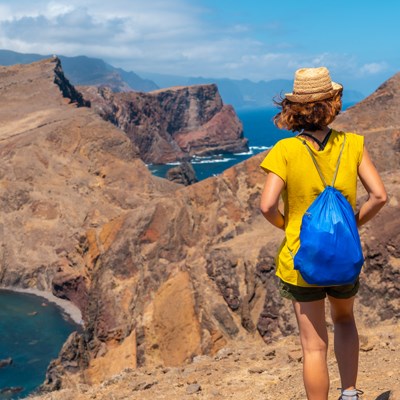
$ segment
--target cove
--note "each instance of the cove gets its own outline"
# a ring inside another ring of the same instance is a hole
[[[34,391],[44,381],[47,368],[50,362],[57,357],[60,350],[70,333],[81,328],[69,318],[59,306],[46,299],[32,294],[20,293],[8,290],[0,289],[0,400],[18,399],[23,398]],[[5,389],[14,388],[15,392]]]
[[[273,124],[273,118],[280,110],[275,107],[264,107],[260,108],[252,108],[238,109],[236,112],[243,125],[244,136],[249,140],[249,152],[236,154],[220,154],[212,156],[198,157],[194,157],[191,161],[198,180],[202,180],[212,176],[218,175],[228,168],[253,156],[272,147],[278,141],[282,139],[294,136],[295,133],[279,129]],[[150,172],[156,176],[164,178],[171,167],[181,164],[178,162],[160,165],[152,164],[148,165]],[[353,103],[343,104],[342,110],[344,111],[349,107],[355,104]]]

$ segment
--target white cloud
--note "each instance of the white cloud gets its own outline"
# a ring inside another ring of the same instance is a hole
[[[88,51],[89,46],[104,46],[101,56],[113,57],[116,48],[119,55],[127,59],[131,56],[131,48],[145,48],[151,42],[158,41],[162,52],[162,45],[168,41],[178,43],[180,37],[188,38],[197,35],[198,24],[195,18],[195,10],[180,9],[178,5],[182,3],[178,0],[168,1],[168,7],[153,8],[154,3],[137,1],[116,0],[111,3],[89,1],[81,2],[72,0],[67,3],[38,1],[35,10],[24,1],[17,3],[11,11],[7,13],[7,18],[1,18],[0,26],[3,38],[3,44],[8,43],[19,44],[18,48],[11,49],[18,51],[31,47],[31,52],[39,48],[47,48],[52,47],[53,52],[60,53],[71,51],[68,55],[81,54]],[[21,7],[21,3],[25,3],[27,8]],[[124,56],[121,48],[127,50]],[[84,8],[79,3],[86,3]],[[13,12],[13,18],[9,17]]]
[[[237,24],[232,27],[232,32],[238,33],[242,33],[249,32],[251,30],[249,26],[241,24]]]
[[[301,67],[326,65],[331,71],[333,80],[337,75],[356,76],[361,71],[365,74],[379,73],[387,66],[383,63],[366,64],[361,67],[355,58],[346,54],[321,53],[308,55],[300,54],[298,47],[279,33],[284,29],[279,22],[272,22],[262,27],[263,34],[268,35],[275,40],[261,42],[253,37],[252,26],[236,23],[218,26],[208,17],[212,10],[200,8],[188,0],[114,0],[110,2],[101,2],[97,0],[22,0],[5,2],[0,0],[0,47],[25,53],[60,54],[69,56],[82,55],[102,58],[113,65],[127,70],[155,72],[178,75],[203,76],[207,77],[264,80],[293,77],[294,70]],[[282,38],[280,43],[277,37]]]
[[[8,5],[4,5],[0,4],[0,21],[2,20],[6,20],[12,17],[12,12],[9,6]]]
[[[56,17],[60,15],[66,14],[70,12],[75,8],[69,4],[63,4],[52,2],[51,2],[47,5],[46,9],[43,14],[47,17],[51,19]]]
[[[387,70],[388,66],[386,62],[382,62],[376,63],[377,62],[373,63],[365,64],[360,68],[360,73],[367,75],[373,75],[378,74]]]

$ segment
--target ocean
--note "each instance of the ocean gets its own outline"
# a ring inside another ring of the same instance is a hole
[[[274,116],[278,112],[277,108],[269,107],[271,108],[259,108],[236,110],[236,112],[243,125],[244,135],[249,141],[249,151],[245,153],[231,154],[225,154],[223,153],[207,157],[194,157],[191,161],[198,180],[202,180],[221,173],[226,169],[242,161],[271,147],[281,139],[293,136],[294,133],[276,128],[272,121]],[[165,177],[168,170],[174,166],[179,165],[179,162],[162,165],[151,164],[147,166],[154,175],[161,177]],[[344,110],[354,104],[347,104],[342,106]]]
[[[68,320],[59,307],[45,299],[31,294],[24,294],[0,289],[0,331],[1,335],[0,346],[0,361],[12,358],[12,364],[0,367],[0,400],[6,400],[23,398],[36,389],[44,381],[47,368],[51,361],[57,357],[60,350],[70,333],[80,328]],[[11,394],[3,390],[10,388],[23,388],[19,393]]]
[[[223,153],[211,156],[203,157],[194,157],[191,161],[198,180],[202,180],[221,173],[226,169],[244,160],[273,146],[279,139],[292,136],[292,132],[283,131],[276,128],[272,122],[272,118],[277,112],[277,108],[255,108],[253,109],[245,109],[236,111],[239,118],[242,122],[244,131],[244,136],[249,139],[249,151],[244,153],[228,154]],[[164,178],[168,170],[174,166],[179,165],[179,162],[162,165],[151,164],[147,166],[154,175]]]

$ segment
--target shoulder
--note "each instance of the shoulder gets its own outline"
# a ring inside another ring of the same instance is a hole
[[[261,168],[268,172],[271,171],[282,177],[283,180],[285,180],[283,171],[286,170],[288,161],[289,159],[293,159],[294,155],[299,152],[299,148],[302,144],[301,140],[294,137],[279,140],[269,151],[264,159],[260,165]]]
[[[349,132],[347,133],[346,134],[346,138],[348,138],[348,140],[354,143],[361,144],[363,145],[364,141],[364,136],[359,134]]]
[[[364,148],[364,136],[356,133],[348,132],[335,131],[337,135],[337,137],[341,137],[346,138],[346,148],[353,154],[357,161],[358,166],[359,165],[362,159]]]
[[[289,137],[291,138],[287,138],[279,140],[273,147],[282,151],[290,151],[294,149],[298,149],[302,145],[302,141],[298,138],[294,137]]]
[[[269,154],[274,155],[279,155],[286,159],[291,158],[292,155],[298,153],[300,148],[303,146],[302,140],[298,138],[294,137],[290,137],[290,138],[281,139],[270,149]]]
[[[346,137],[346,142],[348,142],[350,144],[363,146],[364,142],[364,136],[362,135],[351,132],[346,132],[333,130],[334,133],[339,137]]]

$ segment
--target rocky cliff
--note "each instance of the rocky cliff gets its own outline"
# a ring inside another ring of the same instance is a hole
[[[235,170],[216,180],[207,180],[187,192],[180,186],[152,176],[139,158],[139,151],[123,132],[103,120],[91,109],[87,108],[79,95],[63,76],[58,58],[28,65],[0,68],[0,125],[1,217],[1,257],[0,284],[9,287],[31,287],[51,292],[76,304],[83,311],[84,333],[72,335],[62,350],[59,360],[50,367],[46,385],[53,389],[75,381],[97,382],[127,367],[158,364],[175,365],[189,361],[197,354],[216,352],[232,338],[254,333],[264,301],[264,290],[261,281],[256,281],[250,264],[224,247],[224,243],[247,231],[248,218],[256,216],[257,188],[255,177],[261,177],[261,172],[238,179]],[[263,336],[272,337],[276,325],[262,328]],[[269,319],[277,319],[276,314],[264,315],[261,327]],[[264,276],[266,267],[260,261],[257,274]],[[252,251],[256,258],[261,250],[256,247]],[[269,255],[263,250],[263,259]]]
[[[252,346],[264,351],[264,345],[295,331],[295,321],[289,305],[281,300],[277,293],[273,259],[282,236],[263,219],[258,210],[259,197],[265,176],[258,166],[264,153],[227,170],[219,176],[185,187],[151,176],[139,156],[139,150],[121,131],[70,95],[72,89],[60,72],[59,61],[54,59],[28,65],[0,69],[0,107],[1,245],[0,284],[10,286],[33,287],[52,292],[75,303],[82,311],[84,321],[83,332],[72,334],[49,369],[44,387],[48,389],[71,388],[111,381],[111,377],[136,368],[175,367],[192,361],[199,355],[213,356],[231,344],[252,340]],[[361,231],[367,261],[360,296],[359,317],[366,321],[395,320],[400,313],[398,277],[399,256],[398,252],[399,186],[399,169],[392,169],[383,173],[390,197],[387,209]]]
[[[194,155],[200,156],[227,152],[228,153],[248,151],[247,141],[243,136],[242,126],[232,107],[223,104],[216,85],[198,85],[187,87],[177,87],[145,93],[132,92],[124,93],[112,93],[108,88],[86,87],[79,87],[85,98],[89,100],[97,113],[124,131],[140,151],[140,157],[147,163],[161,164],[182,159],[187,159]]]
[[[121,131],[102,120],[85,105],[81,97],[63,76],[59,60],[53,59],[24,66],[0,67],[0,173],[1,179],[0,208],[1,218],[0,231],[1,253],[0,282],[3,287],[30,287],[52,292],[75,303],[83,312],[85,321],[88,321],[91,288],[96,273],[87,268],[95,264],[96,253],[87,254],[85,243],[95,241],[103,252],[113,238],[111,227],[121,222],[127,211],[135,209],[138,216],[142,215],[140,208],[145,208],[148,201],[172,192],[179,186],[153,177],[138,157],[139,151]]]

